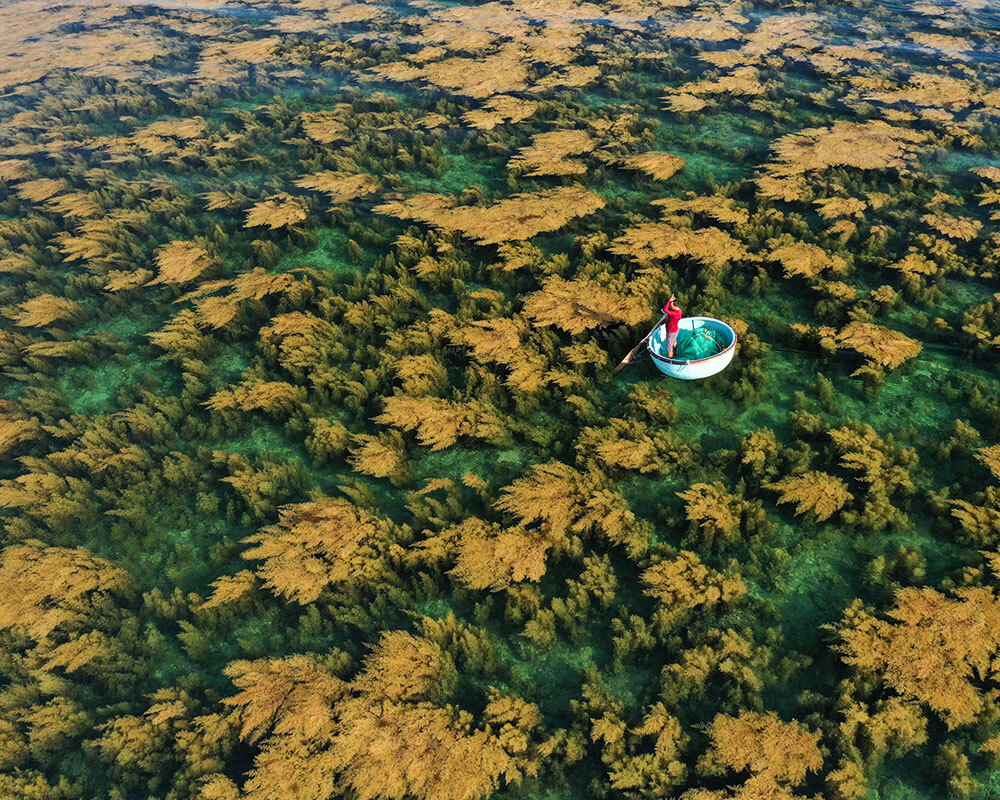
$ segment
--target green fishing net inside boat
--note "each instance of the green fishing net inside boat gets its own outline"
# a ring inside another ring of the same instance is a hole
[[[674,355],[674,359],[687,360],[697,360],[707,358],[721,352],[725,349],[725,343],[723,338],[719,333],[704,327],[700,327],[693,330],[680,330]]]

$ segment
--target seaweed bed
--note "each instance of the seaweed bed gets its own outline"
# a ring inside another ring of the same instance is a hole
[[[1000,14],[989,0],[730,1],[674,0],[143,2],[12,0],[0,8],[0,798],[19,800],[367,800],[517,798],[991,798],[1000,790],[1000,43]],[[612,373],[673,291],[688,311],[727,319],[742,336],[731,368],[703,382],[666,381],[646,360]]]

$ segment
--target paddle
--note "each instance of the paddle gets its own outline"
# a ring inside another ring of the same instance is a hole
[[[615,369],[614,372],[616,374],[623,368],[630,363],[646,343],[650,337],[659,327],[667,317],[667,314],[663,314],[660,319],[644,338],[625,356]]]

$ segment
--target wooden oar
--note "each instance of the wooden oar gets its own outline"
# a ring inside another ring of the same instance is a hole
[[[622,360],[614,370],[615,375],[623,368],[630,363],[646,343],[649,338],[659,327],[668,316],[664,313],[658,322],[647,334]]]

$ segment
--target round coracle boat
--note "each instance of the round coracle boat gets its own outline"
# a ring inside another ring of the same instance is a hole
[[[738,338],[734,329],[722,320],[705,317],[684,317],[679,322],[678,340],[673,359],[667,357],[666,327],[662,325],[648,338],[647,347],[655,365],[660,371],[669,376],[686,380],[697,380],[717,374],[727,367],[735,355]],[[695,357],[686,357],[686,353],[695,354]]]

